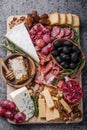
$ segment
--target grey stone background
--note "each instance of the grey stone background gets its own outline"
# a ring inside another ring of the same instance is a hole
[[[26,14],[30,12],[34,9],[38,10],[38,11],[40,14],[45,13],[55,12],[56,11],[68,13],[71,12],[71,13],[75,13],[80,16],[81,20],[81,26],[80,31],[81,35],[81,44],[83,50],[84,50],[86,57],[87,55],[87,0],[0,0],[0,43],[4,38],[5,33],[6,35],[6,20],[8,16],[18,14]],[[47,125],[43,124],[37,125],[24,125],[20,126],[12,125],[7,122],[7,120],[2,117],[0,117],[0,130],[87,130],[87,61],[84,69],[83,72],[82,83],[83,81],[83,93],[84,91],[83,99],[84,113],[84,117],[82,122],[77,124],[67,124],[69,125],[63,124],[53,124]],[[0,97],[2,98],[6,98],[6,85],[3,81],[3,80],[0,75]],[[6,52],[0,49],[0,56],[4,58],[6,57]]]

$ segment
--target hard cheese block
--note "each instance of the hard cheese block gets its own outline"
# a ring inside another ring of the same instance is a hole
[[[29,57],[31,57],[37,62],[39,62],[39,59],[34,46],[32,42],[28,32],[23,22],[22,24],[20,24],[14,27],[9,31],[7,33],[5,37],[17,46],[22,50],[28,54],[31,56]]]
[[[20,112],[24,112],[26,116],[26,120],[27,120],[33,116],[34,114],[34,110],[35,110],[33,101],[32,100],[30,96],[26,87],[23,87],[19,89],[14,91],[10,94],[10,96],[17,106]]]

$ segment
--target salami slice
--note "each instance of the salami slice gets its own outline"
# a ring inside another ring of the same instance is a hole
[[[60,33],[55,37],[58,38],[63,38],[65,36],[65,32],[64,28],[61,28]]]
[[[52,37],[56,37],[60,32],[61,28],[56,26],[54,26],[52,30],[51,35]]]
[[[71,33],[67,36],[66,36],[63,38],[69,39],[73,39],[74,37],[74,32],[72,30]]]
[[[66,36],[70,35],[71,31],[71,29],[67,27],[63,29],[65,30],[65,35]]]
[[[71,35],[71,39],[75,38],[74,37],[74,32],[72,31]]]

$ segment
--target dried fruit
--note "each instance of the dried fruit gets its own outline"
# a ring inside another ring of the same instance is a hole
[[[64,98],[70,103],[75,103],[79,101],[82,97],[82,90],[79,84],[75,81],[69,80],[71,81],[64,82],[61,89],[62,89],[62,90],[64,94]]]

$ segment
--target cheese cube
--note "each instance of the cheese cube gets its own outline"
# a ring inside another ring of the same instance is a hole
[[[44,97],[46,101],[48,108],[53,108],[54,107],[54,103],[50,93],[46,87],[43,92]]]
[[[40,99],[38,100],[39,112],[39,117],[41,118],[45,118],[46,116],[46,107],[45,100],[44,99]]]
[[[34,110],[35,110],[33,101],[32,100],[30,96],[26,87],[22,87],[22,88],[16,90],[11,93],[10,96],[15,103],[21,113],[22,111],[26,116],[26,120],[27,120],[33,116],[34,114]]]

